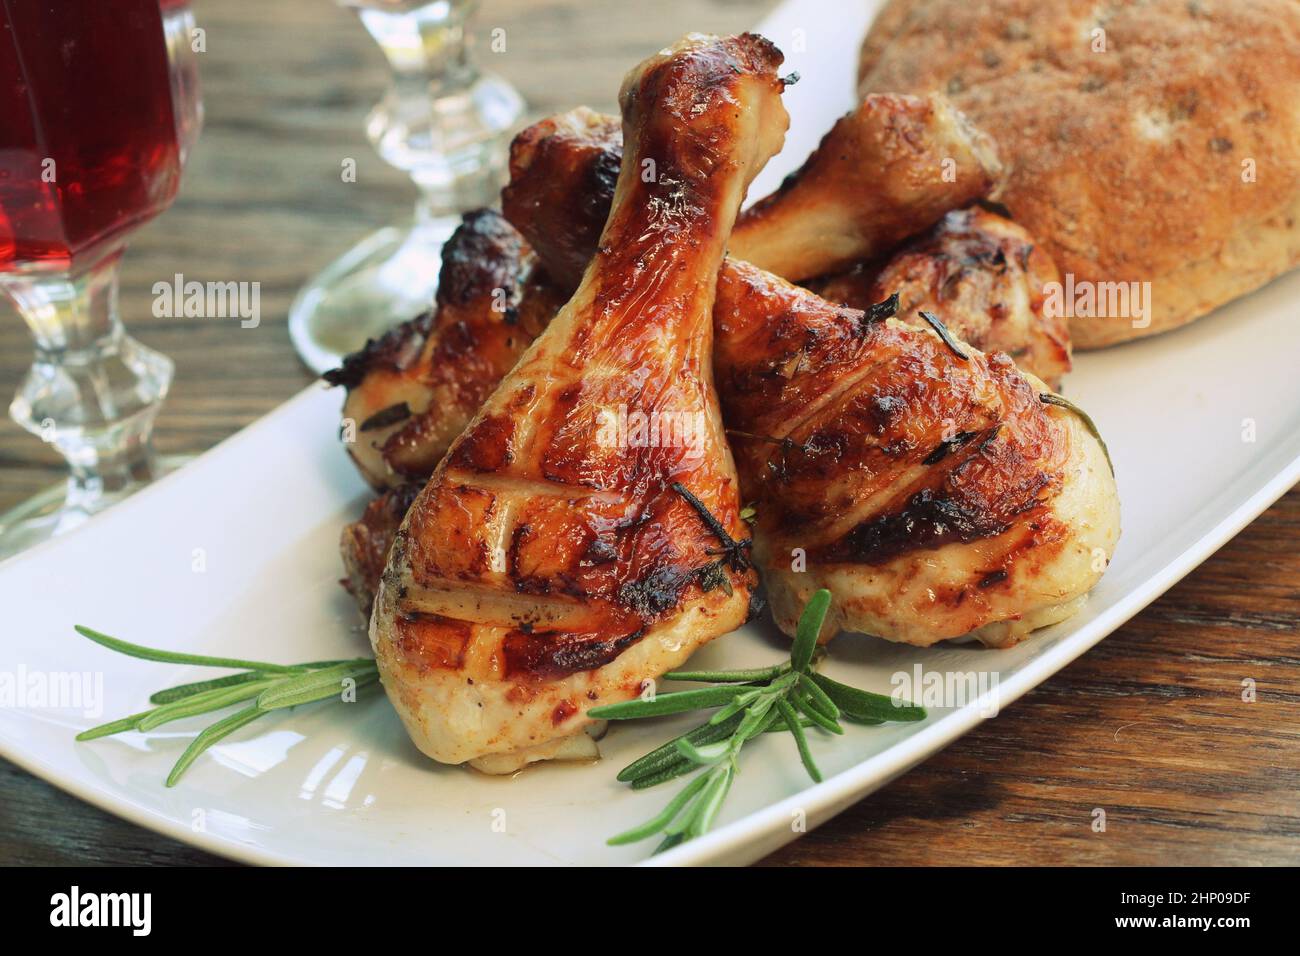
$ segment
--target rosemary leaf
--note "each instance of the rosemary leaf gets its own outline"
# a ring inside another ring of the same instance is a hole
[[[678,740],[685,740],[698,746],[704,745],[729,737],[740,723],[740,716],[736,715],[724,724],[716,725],[707,722],[673,739],[629,764],[618,773],[616,779],[622,782],[629,782],[644,776],[680,759],[676,746]]]
[[[295,665],[282,665],[263,662],[188,654],[144,647],[115,638],[81,625],[76,625],[75,630],[83,636],[111,650],[144,660],[172,663],[262,671],[273,673],[294,673],[300,668]]]
[[[75,740],[80,741],[87,741],[117,734],[135,729],[139,720],[153,711],[145,711],[88,729],[76,735]]]
[[[767,682],[783,675],[792,668],[787,662],[771,667],[742,670],[722,670],[674,671],[663,674],[662,679],[696,682],[721,683],[752,683]]]
[[[679,753],[674,761],[663,765],[654,771],[638,777],[631,781],[632,790],[641,790],[650,788],[672,780],[689,773],[699,770],[699,765],[680,755]]]
[[[841,720],[858,725],[865,726],[879,726],[887,722],[876,718],[860,717],[841,710]]]
[[[266,672],[254,671],[246,671],[220,678],[180,685],[156,692],[149,699],[151,703],[161,705],[181,700],[206,691],[246,683],[264,678]]]
[[[795,740],[800,759],[812,780],[818,783],[822,782],[822,776],[812,757],[806,736],[803,730],[799,716],[789,702],[783,699],[777,701],[776,705],[785,723]]]
[[[714,764],[727,755],[732,748],[730,742],[722,741],[699,747],[686,740],[679,740],[676,745],[677,750],[687,761],[698,766],[706,766]]]
[[[587,712],[587,716],[597,719],[611,720],[634,719],[679,713],[722,706],[739,694],[747,692],[751,689],[744,685],[726,685],[715,687],[657,695],[653,700],[636,699],[593,708]]]
[[[686,834],[692,839],[704,834],[711,826],[729,791],[735,776],[735,767],[732,762],[721,764],[719,770],[709,771],[717,776],[702,792],[698,798],[699,808],[694,815]]]
[[[809,600],[798,622],[795,639],[791,652],[791,664],[794,670],[800,672],[808,672],[817,644],[817,638],[820,632],[831,602],[831,592],[826,589],[819,589]]]
[[[936,333],[947,347],[962,361],[966,361],[970,358],[960,347],[944,323],[934,314],[920,309],[919,314]]]
[[[342,691],[342,683],[349,679],[354,680],[357,689],[378,680],[377,666],[372,659],[356,659],[280,681],[260,693],[256,705],[263,710],[286,708],[339,696]]]
[[[839,735],[844,733],[843,729],[837,722],[821,712],[806,692],[800,687],[796,687],[791,690],[789,698],[795,707],[819,726],[832,733]]]
[[[748,707],[765,691],[762,687],[749,692],[738,694],[712,716],[709,722],[715,724],[728,720]]]
[[[686,805],[708,782],[708,775],[701,774],[693,780],[676,796],[668,804],[662,812],[644,824],[621,833],[607,840],[607,845],[612,846],[638,842],[661,832],[670,825]]]
[[[683,842],[685,838],[680,834],[673,834],[666,837],[656,848],[653,852],[654,856],[678,845]]]
[[[743,744],[760,733],[765,725],[769,714],[778,697],[774,695],[768,695],[755,701],[746,712],[734,735],[732,742],[732,751],[739,751]]]
[[[822,714],[832,720],[838,721],[841,713],[837,705],[815,681],[808,675],[801,675],[799,679],[799,687],[806,692]]]
[[[166,780],[166,787],[173,787],[188,768],[205,750],[220,740],[267,713],[254,705],[228,716],[205,729],[191,742],[173,767]]]
[[[676,836],[689,839],[689,833],[700,813],[705,799],[710,791],[721,777],[726,765],[720,764],[700,774],[705,783],[676,819],[664,828],[663,833],[670,838]]]
[[[1101,447],[1112,474],[1115,474],[1114,466],[1107,446],[1095,422],[1087,412],[1065,397],[1055,393],[1044,393],[1039,395],[1039,399],[1044,404],[1054,405],[1067,410],[1079,417],[1090,434],[1097,440]]]
[[[926,715],[924,708],[912,704],[900,705],[891,697],[862,690],[838,682],[817,672],[810,677],[844,713],[857,720],[874,720],[890,722],[913,722],[925,719]]]
[[[159,707],[147,713],[136,723],[135,730],[146,732],[173,721],[222,709],[232,704],[255,698],[276,684],[281,678],[263,676],[261,680],[205,691]]]
[[[676,752],[676,742],[680,736],[648,756],[644,760],[665,750],[670,752],[665,756],[657,757],[656,761],[638,769],[636,773],[628,775],[628,771],[641,762],[631,765],[618,775],[618,780],[631,783],[633,790],[648,789],[698,769],[698,765],[691,762]],[[769,713],[769,718],[761,733],[786,732],[788,728],[778,719],[779,715],[775,710]],[[735,717],[724,733],[717,735],[716,740],[731,736],[739,722],[739,717]],[[801,727],[815,726],[812,721],[800,717]]]

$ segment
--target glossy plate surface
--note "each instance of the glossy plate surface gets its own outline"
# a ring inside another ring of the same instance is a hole
[[[363,627],[342,589],[335,545],[341,525],[358,513],[367,494],[335,440],[340,395],[314,387],[191,464],[76,532],[0,565],[0,752],[67,791],[140,824],[242,861],[311,864],[624,864],[644,860],[654,844],[608,849],[603,839],[656,813],[673,791],[672,786],[634,794],[613,779],[617,768],[686,725],[621,726],[601,743],[606,760],[583,767],[546,766],[506,780],[431,764],[412,747],[381,693],[365,692],[359,702],[266,717],[208,752],[173,790],[162,779],[201,722],[181,722],[154,733],[76,744],[72,736],[87,726],[142,709],[151,691],[210,673],[128,659],[89,644],[71,630],[79,622],[140,643],[204,653],[293,661],[350,656],[368,651]],[[1092,646],[1198,564],[1300,478],[1300,324],[1294,320],[1300,273],[1294,273],[1185,330],[1080,358],[1067,392],[1096,418],[1117,463],[1125,530],[1113,565],[1081,614],[1008,652],[952,647],[918,650],[851,635],[834,642],[827,674],[887,694],[896,673],[960,671],[985,675],[1002,708]],[[795,837],[794,821],[814,826],[936,751],[980,721],[988,700],[971,700],[963,707],[934,707],[924,723],[849,729],[845,739],[812,741],[826,782],[810,788],[787,737],[774,734],[747,749],[739,780],[713,833],[655,859],[656,863],[746,863]],[[804,79],[788,93],[794,123],[790,146],[752,191],[761,196],[801,159],[852,99],[854,61],[867,16],[846,16],[841,3],[803,1],[782,6],[760,29],[780,45]],[[776,661],[787,647],[767,627],[749,627],[709,648],[695,660],[729,667]],[[39,700],[37,690],[60,679],[97,697],[72,707]]]

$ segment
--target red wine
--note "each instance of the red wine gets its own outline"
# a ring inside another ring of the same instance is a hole
[[[119,249],[128,233],[169,206],[179,185],[180,162],[162,10],[176,0],[0,0],[0,213],[0,273],[22,270],[79,271]]]

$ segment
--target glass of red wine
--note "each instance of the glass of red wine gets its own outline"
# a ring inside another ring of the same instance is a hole
[[[35,359],[9,408],[15,421],[56,448],[69,463],[69,481],[0,517],[0,559],[76,525],[156,477],[159,467],[151,445],[152,427],[173,375],[172,361],[127,336],[118,313],[118,266],[130,233],[168,208],[176,193],[184,161],[201,125],[192,17],[186,0],[0,0],[0,290],[14,303],[34,337]]]

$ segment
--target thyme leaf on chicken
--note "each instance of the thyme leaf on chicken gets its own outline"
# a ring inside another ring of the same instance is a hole
[[[769,731],[787,731],[792,735],[800,761],[814,783],[823,780],[805,731],[816,727],[832,734],[844,734],[841,720],[865,724],[924,719],[924,709],[836,682],[813,670],[821,654],[816,642],[831,603],[831,592],[822,588],[805,605],[788,662],[758,669],[677,671],[663,675],[668,679],[710,683],[709,687],[646,697],[592,709],[587,715],[606,720],[636,719],[703,709],[718,708],[706,722],[664,744],[625,767],[616,777],[638,791],[692,773],[697,774],[655,818],[609,839],[609,845],[627,844],[662,835],[657,853],[704,834],[711,827],[739,771],[738,757],[746,743]]]
[[[721,562],[725,562],[733,571],[742,572],[753,567],[748,553],[752,546],[752,540],[748,539],[737,540],[732,538],[721,521],[710,511],[706,505],[680,482],[674,482],[670,487],[689,504],[709,530],[720,542],[720,550],[709,550],[709,555],[721,555]]]

